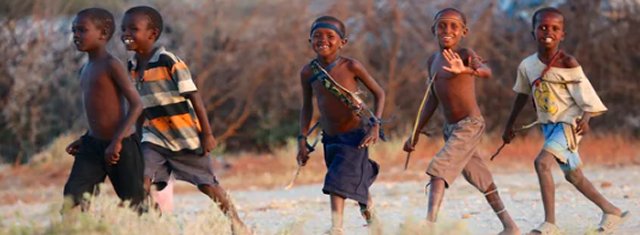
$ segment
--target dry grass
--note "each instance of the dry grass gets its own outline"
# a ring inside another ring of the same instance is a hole
[[[297,167],[295,159],[297,148],[295,140],[291,138],[285,146],[275,149],[271,154],[241,153],[223,155],[219,152],[214,165],[216,172],[224,187],[231,189],[266,188],[276,188],[283,187],[290,182]],[[73,159],[63,150],[69,143],[77,138],[78,134],[64,134],[58,138],[45,150],[35,155],[33,162],[22,167],[9,167],[0,173],[0,187],[8,190],[0,191],[0,203],[15,203],[18,199],[26,202],[40,200],[52,196],[29,190],[40,187],[61,187],[67,178]],[[422,180],[426,178],[425,171],[431,158],[444,143],[440,137],[429,138],[423,136],[417,146],[417,150],[412,153],[408,170],[403,170],[406,154],[401,150],[405,139],[394,138],[386,142],[380,142],[370,149],[371,157],[382,166],[378,181],[387,181]],[[594,134],[586,137],[581,143],[580,152],[586,167],[603,166],[615,166],[640,163],[640,140],[614,135],[600,135]],[[516,138],[512,144],[506,146],[495,160],[487,164],[495,171],[500,172],[518,170],[530,170],[542,144],[542,138],[537,131],[530,131],[530,134]],[[311,154],[311,158],[307,165],[303,167],[295,183],[297,185],[309,184],[322,182],[326,171],[321,143],[319,143],[316,151]],[[488,135],[483,140],[478,149],[481,155],[488,157],[500,146],[501,140],[495,136]],[[177,191],[196,189],[190,186],[178,187]],[[21,195],[16,190],[21,191]]]
[[[105,194],[90,199],[92,204],[88,212],[70,211],[61,216],[59,212],[62,202],[52,203],[47,213],[36,217],[47,218],[43,220],[32,217],[24,217],[19,215],[11,219],[9,226],[0,226],[0,234],[102,234],[129,234],[133,231],[142,231],[146,234],[214,234],[219,235],[230,234],[230,223],[224,214],[213,205],[189,218],[184,218],[169,216],[160,216],[157,212],[153,211],[140,216],[125,206],[118,206],[120,200],[111,194]],[[109,189],[103,186],[102,191]]]

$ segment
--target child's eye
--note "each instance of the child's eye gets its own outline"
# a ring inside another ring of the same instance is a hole
[[[541,26],[541,30],[546,31],[547,31],[548,28],[545,26]]]

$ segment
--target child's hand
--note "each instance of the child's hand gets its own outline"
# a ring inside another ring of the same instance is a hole
[[[65,150],[68,154],[73,155],[77,154],[79,151],[80,146],[81,142],[81,141],[79,138],[68,145]]]
[[[411,152],[415,150],[415,147],[411,140],[411,138],[409,138],[405,143],[404,147],[403,148],[404,151],[407,152]],[[417,143],[417,138],[415,142]]]
[[[584,117],[577,120],[576,134],[579,135],[584,135],[588,133],[590,129],[589,123],[590,117]]]
[[[512,127],[508,126],[510,127],[505,128],[504,132],[503,133],[502,138],[503,142],[508,144],[515,138],[515,134]]]
[[[445,59],[450,65],[450,67],[443,66],[443,69],[454,74],[459,74],[469,70],[464,64],[458,53],[457,53],[450,49],[445,49],[442,53]]]
[[[376,125],[371,128],[370,128],[368,132],[359,145],[359,148],[365,148],[376,143],[378,139],[379,135],[379,125]]]
[[[217,145],[217,142],[213,135],[210,133],[208,134],[203,134],[201,138],[201,142],[203,150],[203,156],[205,156],[209,154]]]
[[[110,165],[114,165],[118,162],[120,157],[120,153],[122,149],[122,146],[121,141],[112,141],[105,151],[105,161]]]
[[[307,162],[309,159],[309,153],[306,144],[306,140],[302,139],[300,139],[299,142],[299,149],[297,157],[296,156],[297,164],[300,166],[305,166]]]

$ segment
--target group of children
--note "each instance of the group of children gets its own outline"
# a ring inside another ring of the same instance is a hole
[[[136,52],[125,67],[104,48],[115,31],[114,17],[108,11],[98,8],[86,9],[78,13],[73,23],[73,42],[79,51],[87,52],[89,60],[79,71],[82,98],[89,126],[87,133],[67,147],[67,152],[76,157],[64,190],[67,208],[79,206],[84,211],[89,203],[83,194],[95,194],[96,186],[109,177],[119,198],[130,203],[131,207],[143,212],[152,183],[160,190],[167,185],[170,175],[193,184],[216,203],[230,218],[234,235],[251,233],[240,219],[228,196],[215,177],[208,154],[216,145],[204,105],[187,66],[179,57],[155,44],[163,29],[162,17],[154,8],[139,5],[126,11],[121,24],[121,40],[128,51]],[[345,25],[336,17],[324,16],[315,20],[311,26],[309,42],[317,57],[302,68],[300,76],[303,98],[300,119],[299,151],[296,160],[301,167],[308,161],[310,150],[307,140],[313,114],[313,96],[316,97],[327,171],[322,191],[330,196],[332,219],[330,234],[344,234],[342,220],[345,199],[352,199],[358,202],[362,214],[369,225],[377,222],[369,190],[381,167],[368,157],[368,147],[383,139],[381,128],[385,94],[383,89],[357,60],[339,55],[347,41]],[[556,8],[542,8],[532,16],[533,37],[538,47],[538,52],[523,60],[518,68],[514,90],[518,93],[503,135],[503,142],[508,143],[514,138],[514,121],[532,93],[539,123],[545,137],[545,145],[535,161],[535,168],[540,182],[546,221],[530,232],[534,234],[558,234],[559,230],[555,223],[553,178],[550,169],[557,162],[570,183],[603,210],[604,215],[598,228],[600,232],[611,232],[629,216],[604,198],[581,172],[577,147],[582,135],[588,132],[590,118],[606,111],[575,58],[560,50],[559,45],[564,38],[564,16]],[[445,144],[431,161],[426,172],[430,176],[427,221],[435,222],[445,191],[460,174],[483,194],[505,229],[499,234],[519,234],[519,230],[504,206],[483,157],[476,150],[485,128],[485,123],[477,103],[475,92],[475,77],[491,78],[491,70],[473,50],[459,47],[459,43],[468,33],[465,15],[452,7],[436,12],[431,29],[441,48],[428,59],[429,83],[428,98],[418,114],[417,129],[424,127],[440,104],[446,123],[443,128]],[[374,95],[374,110],[369,110],[355,92],[360,82]],[[420,135],[412,133],[403,150],[412,152]]]

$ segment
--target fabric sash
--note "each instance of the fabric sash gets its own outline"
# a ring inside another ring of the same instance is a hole
[[[366,118],[371,126],[377,123],[382,125],[381,120],[371,111],[357,94],[349,90],[338,83],[332,78],[328,71],[335,67],[340,60],[339,56],[335,61],[330,64],[325,68],[322,67],[316,58],[310,62],[310,67],[313,73],[313,75],[310,82],[320,81],[323,87],[325,87],[329,92],[335,96],[353,112],[353,113],[362,118]],[[386,140],[382,127],[380,129],[380,137],[382,140]]]
[[[328,71],[334,67],[336,62],[337,62],[341,59],[338,59],[328,66],[327,65],[327,69],[323,68],[315,58],[310,64],[313,73],[313,77],[310,82],[313,82],[317,80],[321,82],[322,86],[326,88],[329,92],[335,96],[344,104],[358,116],[362,116],[362,112],[366,109],[365,105],[361,98],[356,94],[345,88],[339,84],[330,76]],[[368,110],[371,114],[373,113],[369,110]]]

